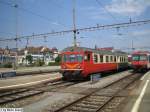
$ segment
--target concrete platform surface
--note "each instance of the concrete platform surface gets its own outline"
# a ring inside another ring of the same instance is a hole
[[[141,81],[139,86],[134,90],[132,91],[130,96],[129,97],[130,101],[129,99],[128,103],[123,110],[123,112],[150,112],[150,71],[148,72],[141,77],[140,81]]]
[[[0,80],[0,92],[1,90],[10,89],[23,87],[27,87],[29,86],[38,84],[46,82],[57,79],[60,79],[62,77],[60,73],[44,73],[46,74],[32,75],[22,76],[10,78],[8,78]]]
[[[13,70],[13,68],[0,68],[0,73],[3,72],[8,72],[12,71],[21,72],[32,71],[43,70],[47,70],[60,69],[60,66],[46,66],[44,67],[23,67],[16,69],[18,70]]]

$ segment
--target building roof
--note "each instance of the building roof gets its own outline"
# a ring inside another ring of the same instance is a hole
[[[148,51],[135,51],[131,54],[150,54],[150,52]]]
[[[16,56],[16,52],[12,51],[8,49],[4,49],[0,48],[0,54],[2,55],[15,56]]]
[[[47,53],[51,53],[57,51],[57,47],[56,49],[55,47],[51,49],[47,47],[42,46],[36,47],[30,46],[32,47],[29,47],[22,49],[18,51],[18,55],[24,55],[25,51],[27,51],[29,55],[30,54],[36,54]]]

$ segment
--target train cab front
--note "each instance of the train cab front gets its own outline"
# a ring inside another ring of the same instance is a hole
[[[135,54],[137,55],[132,55],[132,68],[136,71],[146,70],[147,68],[147,56],[145,55],[141,55]]]
[[[68,80],[81,79],[83,78],[82,74],[83,70],[83,53],[79,52],[65,52],[61,54],[63,55],[62,56],[61,71],[64,79]]]

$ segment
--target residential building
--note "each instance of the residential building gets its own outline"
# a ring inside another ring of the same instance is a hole
[[[39,47],[29,47],[19,50],[18,55],[18,63],[21,64],[28,64],[30,63],[26,60],[26,56],[29,55],[31,55],[33,58],[33,63],[37,61],[39,59],[44,61],[47,66],[49,62],[55,62],[55,58],[57,57],[59,53],[56,47],[55,47],[51,49],[46,47],[41,46]]]
[[[0,64],[2,65],[3,64],[10,63],[14,63],[16,60],[16,52],[14,52],[8,49],[4,49],[0,48]]]

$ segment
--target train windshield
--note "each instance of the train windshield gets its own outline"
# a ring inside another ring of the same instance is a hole
[[[144,54],[143,56],[140,56],[140,60],[144,61],[148,59],[147,58]]]
[[[63,61],[66,62],[82,62],[83,60],[83,56],[79,54],[72,54],[70,55],[64,55],[63,57]]]
[[[133,55],[132,58],[133,61],[143,61],[147,60],[147,59],[146,55]]]

